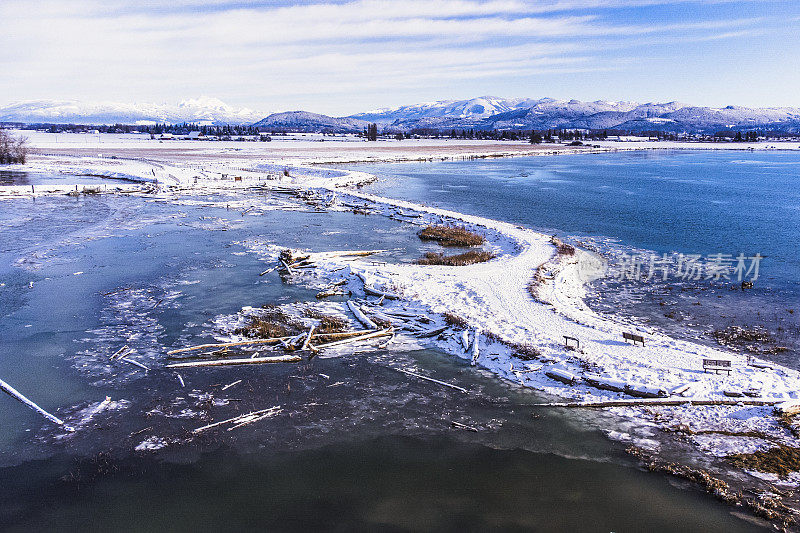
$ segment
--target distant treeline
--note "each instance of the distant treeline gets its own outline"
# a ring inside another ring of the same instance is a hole
[[[0,164],[24,164],[26,161],[27,152],[26,139],[21,137],[17,138],[0,129]]]
[[[514,141],[527,140],[532,143],[563,141],[590,141],[621,137],[639,137],[675,141],[685,140],[704,141],[717,141],[724,140],[740,142],[754,142],[764,138],[795,138],[799,135],[782,132],[754,131],[738,131],[726,130],[708,134],[696,133],[676,133],[660,131],[635,131],[611,129],[597,130],[566,129],[522,130],[498,130],[452,129],[444,131],[424,128],[411,130],[409,135],[423,137],[489,140],[510,140]]]
[[[228,125],[212,126],[189,123],[173,124],[137,125],[116,124],[111,125],[49,124],[31,124],[7,123],[0,125],[40,131],[85,133],[89,132],[112,133],[142,133],[154,136],[166,134],[185,136],[192,132],[200,132],[201,137],[228,140],[238,138],[272,135],[283,135],[294,132],[311,132],[331,135],[351,133],[369,140],[380,138],[394,138],[399,140],[413,138],[449,138],[506,141],[528,141],[532,143],[606,140],[621,137],[634,137],[673,141],[730,142],[753,142],[765,139],[798,139],[798,133],[760,129],[744,130],[724,130],[712,132],[683,132],[679,133],[659,130],[641,131],[614,129],[510,129],[506,130],[417,128],[401,131],[390,126],[381,128],[376,124],[371,124],[363,130],[346,132],[334,129],[304,129],[267,128],[248,125]]]
[[[129,125],[125,124],[103,125],[57,124],[34,124],[18,125],[21,129],[42,130],[54,133],[66,132],[79,133],[97,132],[102,133],[145,133],[155,135],[167,134],[180,135],[187,135],[191,132],[199,131],[204,136],[215,136],[219,137],[228,136],[248,136],[257,135],[261,132],[258,127],[246,125],[228,125],[216,126],[200,125],[191,123],[171,124],[164,123],[152,125]]]

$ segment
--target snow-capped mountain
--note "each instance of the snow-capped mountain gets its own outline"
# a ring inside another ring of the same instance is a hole
[[[249,109],[232,107],[217,99],[205,97],[185,100],[175,105],[165,104],[85,103],[73,101],[32,101],[16,103],[0,108],[0,122],[103,124],[191,123],[208,124],[253,124],[267,129],[320,132],[360,132],[373,122],[390,131],[407,131],[419,128],[442,130],[459,129],[504,130],[553,129],[557,128],[612,129],[631,131],[714,132],[726,129],[763,129],[800,132],[800,108],[750,108],[735,106],[720,108],[702,107],[676,102],[639,104],[634,102],[559,100],[551,98],[530,99],[483,96],[465,100],[446,100],[377,110],[344,117],[334,117],[303,111],[276,113],[266,117]]]
[[[485,96],[467,100],[433,102],[357,114],[351,117],[378,123],[388,129],[410,130],[415,128],[448,129],[542,129],[559,128],[618,129],[638,131],[657,130],[685,132],[711,132],[730,128],[734,129],[761,128],[794,131],[800,131],[800,108],[750,108],[735,106],[721,108],[699,107],[677,102],[640,104],[633,102],[558,100],[550,98],[534,99],[507,99]]]
[[[489,96],[484,96],[467,100],[448,100],[382,109],[371,112],[356,114],[351,117],[383,124],[400,120],[405,122],[428,119],[445,118],[471,119],[484,118],[516,109],[531,107],[540,101],[527,99],[506,99]]]
[[[19,102],[0,108],[0,122],[47,123],[104,124],[117,124],[179,123],[183,122],[205,124],[250,124],[264,115],[246,108],[235,108],[215,98],[201,97],[196,99],[188,99],[176,104],[137,104],[106,102],[98,103],[90,103],[74,101],[61,101],[43,100]]]
[[[301,111],[289,111],[270,115],[255,123],[254,126],[279,130],[293,130],[323,132],[361,132],[368,126],[369,122],[361,119],[347,117],[343,118],[336,118],[325,115]]]
[[[352,116],[381,124],[405,125],[414,122],[416,127],[462,127],[468,124],[478,126],[494,117],[513,120],[528,116],[528,120],[537,121],[537,115],[541,117],[538,122],[547,121],[548,117],[562,117],[568,120],[572,118],[588,116],[600,112],[623,112],[633,110],[639,104],[624,102],[609,102],[605,101],[583,102],[575,100],[563,101],[550,98],[532,99],[521,98],[507,99],[489,96],[457,101],[444,101],[400,107],[359,114]],[[507,127],[515,127],[512,123]]]
[[[684,104],[673,102],[664,104],[598,101],[592,102],[583,102],[575,100],[565,101],[547,99],[517,113],[493,116],[488,119],[494,129],[535,128],[533,129],[566,128],[605,129],[614,127],[621,123],[640,118],[655,117],[682,108]]]

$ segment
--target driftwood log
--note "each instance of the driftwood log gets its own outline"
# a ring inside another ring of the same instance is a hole
[[[379,296],[379,297],[391,300],[399,300],[400,296],[391,292],[383,291],[376,289],[365,284],[364,287],[364,293],[374,296]]]
[[[380,337],[393,335],[394,329],[390,327],[382,330],[375,331],[359,336],[324,344],[317,345],[316,348],[319,349],[327,348],[370,339]]]
[[[348,300],[347,304],[349,308],[358,321],[362,323],[365,327],[374,330],[378,329],[377,324],[367,317],[358,307],[352,300]]]
[[[533,404],[534,407],[590,408],[617,407],[650,406],[698,406],[721,405],[741,405],[770,406],[778,404],[785,400],[759,399],[707,399],[675,398],[663,399],[655,398],[653,399],[629,399],[589,402],[571,402],[539,404]]]
[[[109,355],[109,359],[113,360],[121,357],[125,355],[127,351],[131,350],[130,349],[128,345],[125,345],[116,352],[110,356]]]
[[[480,333],[478,329],[475,329],[473,337],[472,349],[473,349],[472,357],[471,362],[471,366],[476,366],[478,360],[480,355],[479,348],[479,337]]]
[[[409,375],[428,381],[435,383],[451,388],[458,390],[464,393],[468,393],[468,390],[464,388],[442,381],[409,371],[401,369],[395,369],[400,372]]]
[[[127,357],[121,357],[120,360],[132,365],[136,366],[146,371],[147,372],[149,372],[150,368],[143,364],[137,361],[131,359]]]
[[[184,368],[214,366],[245,365],[290,362],[298,362],[302,360],[301,356],[289,355],[284,355],[280,356],[246,358],[236,359],[224,359],[204,361],[196,361],[167,364],[167,368]]]
[[[470,344],[469,332],[466,329],[462,331],[461,336],[461,343],[463,347],[463,349],[465,353],[469,350]]]
[[[229,423],[236,424],[245,420],[255,418],[262,418],[280,412],[282,406],[277,406],[244,414],[217,422],[196,428],[191,432],[194,434],[198,434],[210,429],[224,425]]]
[[[241,346],[256,345],[277,345],[292,339],[292,337],[283,337],[279,338],[257,339],[224,343],[214,343],[197,345],[168,351],[166,355],[171,355],[199,350],[224,348]],[[360,330],[344,332],[330,333],[314,333],[311,340],[329,341],[342,339],[362,335],[366,333],[371,333],[375,329]]]
[[[415,335],[419,338],[426,338],[433,337],[442,333],[447,330],[449,326],[443,326],[441,327],[424,330]]]
[[[58,425],[65,425],[62,420],[46,411],[20,393],[10,385],[4,381],[0,379],[0,390],[1,390],[38,413],[50,421]]]

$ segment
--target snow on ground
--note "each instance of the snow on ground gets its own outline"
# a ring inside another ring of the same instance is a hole
[[[490,241],[503,254],[490,262],[463,267],[425,266],[402,264],[373,265],[366,261],[350,268],[379,284],[389,285],[409,299],[420,302],[435,313],[453,313],[466,319],[481,331],[490,332],[509,342],[536,346],[548,364],[580,375],[590,368],[608,378],[631,383],[640,383],[671,390],[691,383],[691,395],[696,398],[727,399],[722,391],[760,388],[762,398],[787,399],[800,397],[800,373],[790,369],[758,369],[748,366],[744,356],[671,338],[653,331],[636,331],[647,339],[644,347],[631,345],[623,340],[622,333],[631,330],[630,326],[596,315],[582,302],[582,285],[585,279],[584,270],[576,267],[582,260],[593,261],[588,252],[578,251],[575,258],[552,279],[544,282],[545,290],[539,292],[541,301],[534,301],[527,288],[537,267],[553,258],[556,250],[547,236],[509,224],[437,209],[421,208],[407,202],[381,199],[370,195],[352,192],[353,196],[409,210],[418,209],[434,216],[430,222],[448,221],[483,229]],[[568,386],[547,378],[541,373],[525,374],[524,383],[555,394],[574,396],[577,390],[584,399],[616,398],[621,395],[583,386]],[[702,372],[703,358],[733,360],[731,376]],[[506,375],[512,362],[519,368],[524,363],[502,354],[496,361],[481,358],[481,364]],[[581,351],[564,350],[564,334],[581,340]]]
[[[568,147],[562,144],[531,145],[526,141],[502,141],[438,138],[403,139],[381,139],[376,142],[366,142],[363,138],[352,135],[326,135],[315,133],[292,133],[285,135],[274,135],[271,142],[246,141],[188,140],[177,137],[167,140],[152,138],[147,134],[122,134],[54,133],[30,130],[9,130],[12,135],[27,138],[30,146],[40,153],[63,153],[69,151],[86,155],[109,155],[119,150],[140,151],[156,154],[160,152],[168,156],[177,152],[203,154],[217,158],[227,156],[231,159],[256,157],[276,163],[291,161],[296,164],[366,161],[387,161],[431,158],[436,159],[453,155],[460,157],[495,157],[505,155],[564,153],[592,151],[587,147]],[[800,150],[800,141],[770,141],[750,143],[722,142],[656,141],[633,137],[620,140],[587,141],[587,145],[600,147],[602,151],[657,149],[726,150]]]
[[[485,234],[499,257],[487,263],[461,267],[425,266],[402,264],[374,264],[370,261],[348,262],[349,270],[367,280],[372,286],[396,292],[436,314],[451,313],[467,320],[472,327],[482,332],[478,364],[503,377],[556,396],[577,401],[602,401],[629,397],[623,393],[601,390],[584,383],[565,384],[547,377],[548,369],[559,369],[579,377],[590,373],[643,390],[683,391],[679,397],[707,400],[732,401],[731,394],[755,393],[761,400],[772,401],[800,398],[800,372],[783,367],[757,368],[748,365],[744,355],[671,338],[658,332],[627,324],[624,320],[600,317],[584,303],[584,284],[602,272],[602,260],[590,253],[579,249],[574,256],[559,256],[549,237],[514,225],[352,191],[338,193],[343,200],[349,197],[372,203],[371,208],[390,212],[393,208],[424,213],[424,223],[456,223]],[[777,442],[795,446],[800,445],[774,418],[771,407],[719,406],[693,407],[637,407],[613,408],[619,416],[656,421],[661,428],[674,428],[695,421],[698,431],[717,432],[693,436],[693,444],[702,452],[718,456],[761,449]],[[535,346],[542,354],[538,361],[527,362],[515,357],[513,348],[486,339],[487,332],[511,344]],[[730,375],[703,372],[703,359],[729,359],[733,365]],[[538,290],[538,302],[529,294],[528,287],[538,266],[545,264],[545,280]],[[442,347],[467,359],[473,353],[462,349],[459,334],[442,341]],[[621,333],[628,331],[645,336],[645,346],[634,346],[624,341]],[[564,348],[564,335],[580,339],[579,352]],[[334,260],[327,263],[331,273],[345,264]],[[761,432],[771,437],[769,441],[753,436],[736,436]],[[308,185],[325,186],[324,181],[311,176]],[[649,439],[637,439],[637,444],[653,447]]]
[[[479,331],[479,356],[476,363],[505,378],[552,395],[580,402],[628,398],[624,393],[594,388],[580,378],[590,374],[609,383],[619,382],[634,389],[660,391],[664,394],[708,400],[731,400],[730,395],[748,392],[770,402],[800,398],[800,372],[775,365],[770,368],[749,367],[743,355],[671,338],[659,332],[629,325],[621,318],[602,317],[591,311],[584,302],[584,283],[603,272],[602,260],[587,251],[577,250],[574,256],[558,255],[550,237],[512,224],[375,196],[339,187],[375,179],[367,173],[309,170],[296,166],[241,167],[241,159],[226,160],[224,153],[207,165],[176,160],[168,163],[139,159],[55,156],[38,158],[26,170],[124,176],[131,181],[156,182],[170,190],[226,189],[230,191],[251,187],[314,189],[334,202],[369,204],[371,210],[388,216],[398,211],[421,214],[414,223],[457,223],[484,234],[497,257],[486,263],[462,267],[422,266],[320,256],[315,275],[335,279],[351,273],[350,282],[360,278],[374,287],[399,293],[405,301],[438,316],[451,312],[471,324],[466,339],[471,343]],[[726,406],[616,407],[614,413],[663,428],[691,427],[693,445],[712,456],[761,448],[769,443],[800,444],[776,420],[769,407]],[[450,352],[468,359],[474,354],[463,347],[461,331],[451,329],[435,341]],[[732,365],[730,375],[703,372],[703,359],[728,359]],[[514,345],[534,346],[541,354],[535,361],[521,361]],[[633,346],[623,341],[622,332],[634,332],[645,337],[645,346]],[[575,384],[562,383],[546,375],[554,370],[578,378]],[[527,288],[541,265],[541,279],[534,299]],[[567,350],[564,346],[564,335],[580,339],[580,350]],[[747,437],[738,434],[757,431],[767,436]],[[691,144],[693,150],[710,145]]]

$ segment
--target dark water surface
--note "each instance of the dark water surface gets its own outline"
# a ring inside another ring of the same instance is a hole
[[[224,207],[231,200],[264,201],[263,196],[188,196],[176,201],[110,196],[3,201],[0,210],[0,375],[47,409],[70,420],[108,395],[121,406],[102,413],[68,436],[5,395],[0,399],[0,530],[134,531],[171,530],[448,530],[741,531],[755,528],[709,496],[637,469],[621,448],[597,428],[603,423],[581,414],[533,413],[537,396],[468,366],[462,359],[422,346],[358,353],[337,359],[316,359],[306,364],[183,370],[186,388],[180,388],[174,373],[164,369],[166,349],[213,340],[213,320],[247,306],[315,301],[313,288],[283,284],[275,273],[260,277],[266,263],[247,249],[253,243],[327,250],[385,248],[388,261],[410,261],[426,249],[415,236],[415,228],[383,218],[340,213],[254,210],[245,215]],[[220,429],[194,438],[189,431],[210,422],[271,406],[282,406],[278,416],[229,432]],[[469,389],[468,395],[402,375],[396,368],[414,369]],[[135,350],[133,358],[153,368],[147,373],[130,365],[109,363],[107,356],[126,344]],[[165,447],[156,452],[132,451],[148,439],[164,439]],[[478,427],[478,433],[451,430],[451,420]],[[243,382],[223,393],[221,386],[238,380]]]
[[[301,452],[241,456],[227,449],[211,453],[190,464],[159,463],[149,458],[133,458],[113,465],[112,472],[103,460],[79,464],[59,457],[45,464],[30,463],[0,472],[5,491],[0,496],[0,518],[6,518],[7,531],[55,530],[66,531],[331,531],[673,531],[747,531],[755,528],[731,516],[723,506],[709,502],[708,497],[689,490],[677,490],[661,477],[604,463],[531,453],[521,450],[499,450],[440,437],[425,439],[391,436],[354,443],[341,443]],[[42,472],[57,473],[62,469],[70,469],[74,478],[52,482]],[[34,495],[29,492],[31,484],[39,488]]]

